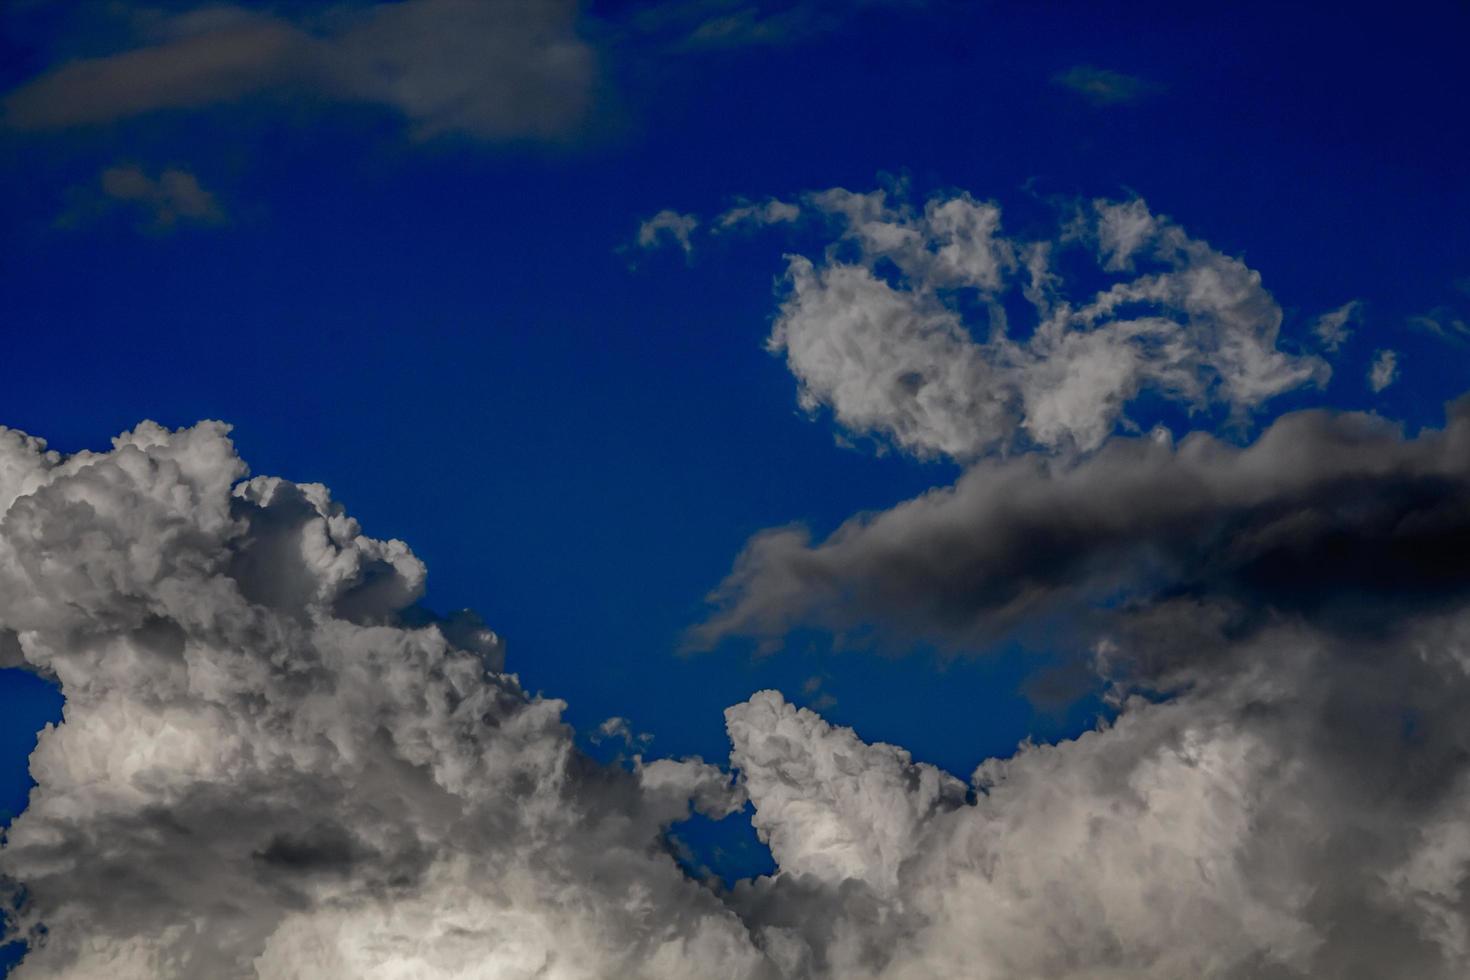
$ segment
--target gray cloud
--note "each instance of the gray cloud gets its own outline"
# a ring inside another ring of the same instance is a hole
[[[905,630],[968,633],[1055,604],[1106,600],[1092,667],[1110,684],[1117,719],[1076,739],[984,762],[966,782],[763,691],[725,713],[737,778],[703,761],[633,758],[630,768],[600,765],[577,752],[557,701],[529,696],[503,668],[500,640],[470,615],[441,620],[416,607],[426,569],[402,542],[370,539],[322,486],[247,475],[219,423],[173,432],[145,423],[106,452],[62,457],[14,430],[0,429],[0,656],[57,678],[67,699],[64,723],[43,733],[30,765],[39,785],[0,851],[17,930],[34,942],[17,978],[313,977],[782,978],[1122,978],[1461,977],[1470,967],[1469,840],[1470,760],[1470,570],[1470,409],[1459,405],[1445,430],[1408,439],[1374,416],[1306,413],[1284,418],[1244,450],[1199,435],[1180,442],[1115,438],[1086,459],[1028,458],[981,463],[957,485],[848,528],[786,567],[799,586],[817,582],[835,608],[905,619]],[[695,809],[718,818],[748,801],[779,870],[724,891],[689,880],[670,856],[665,830]]]
[[[329,100],[378,104],[400,113],[418,137],[457,132],[484,139],[558,138],[575,129],[587,110],[596,69],[592,48],[578,36],[576,0],[410,0],[344,7],[302,21],[231,6],[196,9],[152,24],[136,46],[109,55],[78,59],[56,66],[12,91],[4,100],[4,120],[13,128],[40,129],[100,123],[159,110],[199,108],[266,93],[311,93]]]
[[[148,424],[118,438],[112,451],[61,458],[26,436],[0,428],[0,632],[28,666],[58,679],[66,699],[64,723],[43,733],[30,765],[39,785],[0,850],[0,875],[25,887],[13,926],[34,942],[17,978],[506,976],[755,977],[765,968],[738,921],[709,891],[686,878],[660,843],[663,829],[696,807],[719,816],[744,799],[718,768],[694,761],[655,760],[630,771],[599,766],[576,752],[558,702],[530,696],[500,666],[499,641],[470,618],[441,623],[414,611],[425,568],[401,542],[367,538],[322,487],[259,477],[249,481],[220,424],[173,432]]]
[[[1281,615],[1305,618],[1319,627],[1372,628],[1470,595],[1470,569],[1460,557],[1470,546],[1470,404],[1459,402],[1446,429],[1405,440],[1393,425],[1375,416],[1305,412],[1284,416],[1244,449],[1196,432],[1175,446],[1167,437],[1116,438],[1082,460],[1029,457],[979,463],[956,482],[878,514],[854,518],[818,544],[800,527],[777,528],[753,537],[714,597],[715,611],[692,635],[700,646],[739,634],[771,644],[801,625],[857,635],[874,628],[951,648],[984,646],[1039,617],[1084,611],[1078,643],[1089,645],[1112,629],[1129,629],[1136,643],[1170,629],[1184,629],[1198,648],[1203,633],[1238,636]]]
[[[669,242],[676,244],[688,255],[692,250],[691,236],[700,223],[695,215],[682,213],[666,208],[640,223],[636,238],[637,245],[644,249],[652,249]]]
[[[183,224],[216,225],[226,222],[227,216],[213,192],[207,190],[192,172],[176,168],[165,168],[155,177],[136,165],[119,165],[103,169],[95,187],[75,188],[71,194],[72,202],[56,222],[61,227],[76,227],[121,208],[137,216],[142,230],[165,234]]]

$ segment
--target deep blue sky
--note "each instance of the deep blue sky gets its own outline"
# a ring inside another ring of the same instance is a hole
[[[640,220],[665,207],[711,214],[735,199],[844,185],[866,190],[883,174],[908,174],[917,191],[959,187],[1022,210],[1030,194],[1139,195],[1194,233],[1259,270],[1299,335],[1314,314],[1358,298],[1364,321],[1326,394],[1280,400],[1275,411],[1311,402],[1382,411],[1416,425],[1435,422],[1442,402],[1467,387],[1466,350],[1408,325],[1416,315],[1470,315],[1470,116],[1463,103],[1470,86],[1470,7],[1460,3],[1360,6],[933,3],[871,8],[782,41],[674,54],[624,27],[643,4],[593,4],[583,26],[602,58],[594,118],[557,145],[409,136],[390,110],[292,102],[273,96],[44,131],[0,130],[0,332],[4,354],[0,422],[43,436],[61,451],[97,446],[145,417],[176,425],[225,418],[253,471],[327,483],[372,536],[404,538],[429,565],[432,608],[475,607],[509,642],[509,665],[529,686],[570,701],[569,718],[584,729],[613,714],[654,735],[655,754],[724,756],[721,708],[771,685],[802,702],[805,678],[822,675],[828,717],[962,773],[1029,734],[1052,738],[1088,723],[1087,705],[1058,718],[1018,696],[1026,666],[1000,655],[954,663],[821,651],[821,637],[759,661],[740,648],[681,658],[675,648],[750,533],[797,520],[824,533],[855,511],[882,508],[955,476],[954,468],[837,447],[830,422],[801,415],[786,367],[765,351],[783,242],[737,237],[694,253],[628,251]],[[184,168],[216,195],[228,222],[150,232],[127,207],[57,224],[106,167]],[[77,7],[26,3],[0,18],[0,83],[17,87],[69,52],[118,50],[126,39],[77,36]],[[25,677],[0,681],[4,801],[24,782],[25,735],[53,708]],[[1135,101],[1100,106],[1052,80],[1077,65],[1124,73],[1144,86]],[[1361,382],[1374,347],[1399,349],[1404,380],[1375,398]]]

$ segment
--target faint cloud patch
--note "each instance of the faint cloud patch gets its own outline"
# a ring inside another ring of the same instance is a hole
[[[1398,354],[1392,349],[1381,349],[1376,351],[1367,376],[1369,388],[1376,393],[1383,391],[1397,380],[1399,375]]]
[[[660,211],[640,224],[636,240],[639,248],[652,249],[671,242],[677,244],[687,255],[692,252],[691,236],[700,223],[694,214],[685,214],[669,209]]]
[[[1329,352],[1336,352],[1352,335],[1351,324],[1359,322],[1362,303],[1354,299],[1336,309],[1323,314],[1317,318],[1312,329],[1324,349]]]
[[[1078,65],[1052,76],[1052,83],[1075,93],[1097,106],[1110,106],[1135,103],[1164,91],[1162,85],[1139,77],[1088,65]]]
[[[93,185],[72,190],[70,207],[55,222],[59,228],[75,228],[120,210],[130,213],[136,217],[139,230],[159,234],[172,232],[182,225],[217,226],[227,222],[228,217],[214,193],[204,187],[195,174],[183,169],[166,168],[153,177],[139,165],[114,165],[103,170]]]

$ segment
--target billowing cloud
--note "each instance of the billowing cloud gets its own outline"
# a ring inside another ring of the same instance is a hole
[[[879,612],[946,624],[967,601],[984,614],[1031,593],[1123,596],[1097,627],[1092,667],[1110,687],[1117,718],[1078,738],[983,763],[967,782],[762,691],[726,712],[734,772],[691,758],[602,766],[577,751],[558,702],[527,694],[505,669],[500,641],[469,613],[437,618],[416,607],[426,569],[402,542],[370,539],[321,486],[248,475],[219,423],[173,432],[145,423],[103,452],[63,457],[15,430],[0,430],[0,654],[57,678],[67,699],[63,724],[44,731],[30,765],[39,784],[0,852],[19,931],[33,940],[17,978],[751,978],[899,978],[1460,977],[1470,968],[1470,839],[1461,828],[1470,797],[1469,650],[1470,414],[1460,405],[1444,430],[1407,439],[1373,416],[1308,413],[1283,419],[1245,450],[1210,440],[1115,439],[1089,458],[988,461],[958,485],[847,530],[791,574],[853,590],[862,576],[923,577],[946,593],[934,608],[918,587],[880,596]],[[670,854],[664,831],[695,809],[718,818],[748,801],[779,871],[723,890],[687,878]],[[625,738],[628,722],[611,719],[603,734]]]
[[[1000,207],[962,193],[935,195],[919,211],[881,191],[863,194],[837,189],[806,196],[806,207],[829,218],[838,237],[819,259],[797,254],[789,259],[784,296],[768,347],[783,355],[800,384],[800,401],[807,409],[829,408],[838,423],[856,434],[875,436],[919,457],[948,456],[963,460],[1021,449],[1092,450],[1127,419],[1127,407],[1147,391],[1200,414],[1222,409],[1238,422],[1277,394],[1326,381],[1328,366],[1318,358],[1278,348],[1282,312],[1255,271],[1151,212],[1143,201],[1096,201],[1080,210],[1052,241],[1028,241],[1003,234]],[[1084,253],[1112,283],[1075,299],[1056,268],[1064,250]],[[1012,324],[1006,303],[1012,297],[1035,317],[1032,323]]]
[[[661,830],[697,806],[719,816],[742,800],[724,772],[696,761],[657,760],[632,771],[596,765],[576,751],[558,702],[530,696],[501,668],[499,640],[469,615],[429,622],[411,609],[424,584],[424,567],[401,542],[367,538],[322,487],[246,475],[221,425],[208,423],[174,433],[148,424],[118,438],[111,452],[60,457],[19,432],[0,430],[0,629],[30,667],[57,678],[66,698],[64,722],[43,732],[30,766],[39,784],[0,852],[0,874],[25,888],[16,921],[34,944],[17,978],[446,977],[753,977],[763,968],[738,919],[711,892],[685,877],[660,844]]]
[[[165,109],[185,109],[222,104],[265,93],[308,93],[331,100],[381,105],[400,113],[419,137],[455,132],[486,139],[562,137],[578,124],[587,110],[595,74],[594,52],[578,35],[576,0],[408,0],[404,2],[348,5],[299,19],[232,6],[206,6],[151,22],[135,45],[108,55],[76,59],[53,67],[8,93],[3,102],[5,123],[15,128],[42,129],[101,123]]]

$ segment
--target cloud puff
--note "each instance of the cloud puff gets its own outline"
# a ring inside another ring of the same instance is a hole
[[[62,227],[73,227],[118,208],[127,210],[139,216],[141,229],[159,233],[170,232],[182,224],[215,225],[225,222],[227,218],[215,195],[204,187],[192,172],[176,168],[165,168],[155,178],[136,165],[119,165],[103,169],[96,188],[81,189],[74,193],[72,204],[56,223]]]
[[[153,22],[135,46],[111,54],[63,62],[13,90],[4,100],[4,119],[12,128],[41,129],[100,123],[165,109],[186,109],[226,103],[263,93],[311,93],[332,100],[380,105],[401,113],[419,137],[454,131],[485,139],[562,137],[580,122],[588,105],[595,71],[593,51],[576,33],[577,4],[570,0],[409,0],[401,3],[354,4],[298,19],[231,6],[202,7]]]
[[[806,409],[830,408],[837,422],[856,434],[877,436],[918,457],[949,456],[964,460],[1031,447],[1083,451],[1095,448],[1126,418],[1127,405],[1146,390],[1198,413],[1224,407],[1237,422],[1275,395],[1326,380],[1328,367],[1321,359],[1278,349],[1282,313],[1254,270],[1187,234],[1169,219],[1153,214],[1142,200],[1092,202],[1050,241],[1026,241],[1003,234],[1000,207],[962,193],[935,195],[919,211],[881,191],[863,194],[835,189],[806,196],[806,207],[829,218],[838,237],[820,258],[793,255],[769,348],[786,357]],[[1063,251],[1083,251],[1113,283],[1074,300],[1056,268]],[[1023,300],[1036,322],[1011,324],[1005,300]]]

